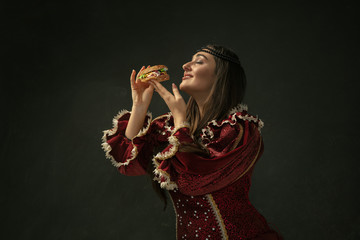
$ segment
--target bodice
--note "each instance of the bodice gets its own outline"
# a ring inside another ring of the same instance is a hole
[[[170,191],[176,216],[177,234],[177,239],[243,239],[252,238],[262,233],[269,231],[269,228],[264,218],[253,206],[250,202],[248,196],[250,184],[250,173],[235,182],[220,190],[204,195],[194,195],[190,196],[183,194],[178,190]]]

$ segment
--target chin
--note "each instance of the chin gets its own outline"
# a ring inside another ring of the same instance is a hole
[[[186,94],[189,89],[189,86],[185,85],[187,84],[183,82],[181,84],[180,82],[179,88],[180,90],[186,92]]]
[[[196,87],[194,90],[194,87],[190,84],[188,83],[190,82],[182,82],[181,84],[180,82],[179,89],[182,91],[186,93],[191,96],[193,96],[194,93],[195,95],[197,91]]]
[[[181,82],[179,86],[179,89],[182,91],[184,91],[184,82]],[[186,87],[185,86],[185,88],[186,88]]]

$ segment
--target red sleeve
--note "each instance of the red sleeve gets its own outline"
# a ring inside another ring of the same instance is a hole
[[[263,144],[259,129],[262,127],[263,123],[256,117],[251,116],[245,112],[241,113],[235,113],[226,120],[219,122],[213,122],[203,129],[202,140],[210,152],[210,156],[206,157],[190,152],[181,152],[177,150],[179,146],[183,141],[191,142],[192,138],[189,133],[189,129],[185,127],[174,130],[169,140],[169,146],[161,153],[154,157],[157,179],[160,183],[162,187],[171,190],[177,188],[184,194],[193,195],[199,195],[208,193],[222,188],[233,182],[248,173],[263,151]]]
[[[125,137],[125,132],[130,116],[130,112],[123,110],[113,119],[113,129],[103,131],[102,144],[106,157],[110,159],[113,165],[118,168],[121,174],[132,176],[139,175],[143,175],[147,173],[146,170],[148,165],[151,160],[153,154],[153,150],[159,143],[162,139],[166,138],[166,134],[161,134],[155,129],[159,126],[158,122],[152,122],[152,118],[150,113],[148,113],[145,119],[143,128],[140,131],[132,140]]]
[[[222,152],[222,153],[210,158],[206,158],[189,152],[176,152],[176,161],[172,162],[177,174],[177,184],[180,191],[185,194],[190,195],[200,195],[209,193],[221,189],[234,182],[249,172],[261,155],[263,151],[263,143],[262,138],[255,124],[245,121],[243,124],[244,130],[241,141],[234,149],[227,152]],[[216,140],[220,142],[222,140]]]

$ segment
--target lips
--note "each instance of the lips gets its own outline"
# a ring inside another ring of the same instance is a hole
[[[192,75],[184,73],[184,75],[182,79],[183,80],[184,80],[194,77]]]

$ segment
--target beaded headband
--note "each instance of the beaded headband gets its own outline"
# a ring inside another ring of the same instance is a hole
[[[204,47],[200,49],[195,52],[205,52],[222,59],[228,61],[238,64],[240,64],[240,63],[239,59],[223,54],[220,52],[215,50],[208,47]]]

